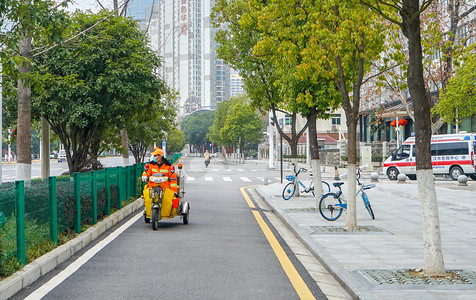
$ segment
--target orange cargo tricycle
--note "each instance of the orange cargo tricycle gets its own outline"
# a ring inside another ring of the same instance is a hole
[[[190,207],[189,203],[183,200],[184,194],[183,183],[183,179],[181,175],[182,163],[178,164],[179,173],[177,177],[179,186],[178,193],[178,197],[175,195],[174,191],[168,188],[162,188],[161,184],[169,179],[159,172],[151,176],[150,179],[152,182],[157,183],[158,186],[148,189],[149,195],[152,200],[151,215],[150,221],[151,221],[153,230],[157,230],[158,226],[158,222],[162,219],[170,219],[179,216],[183,219],[183,224],[189,224],[189,217]],[[173,204],[174,198],[178,198],[179,201],[178,206]],[[146,223],[148,223],[148,218],[145,218]]]

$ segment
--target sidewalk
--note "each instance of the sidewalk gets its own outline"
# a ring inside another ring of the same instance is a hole
[[[416,181],[410,181],[399,183],[385,179],[380,174],[380,181],[376,183],[376,188],[367,191],[376,219],[372,221],[363,206],[361,198],[357,198],[357,225],[366,229],[360,232],[343,232],[342,228],[345,224],[345,212],[338,221],[328,222],[313,208],[317,207],[314,199],[309,196],[294,197],[286,202],[281,196],[284,185],[279,183],[256,187],[256,191],[273,207],[276,213],[314,253],[335,277],[355,299],[476,299],[476,233],[474,229],[476,222],[476,181],[468,180],[468,186],[458,186],[457,181],[435,180],[438,198],[443,251],[446,270],[463,270],[460,277],[465,278],[466,283],[444,278],[425,285],[416,277],[405,278],[405,284],[398,282],[399,275],[398,271],[423,268],[422,216]],[[333,174],[328,171],[322,175],[329,183],[333,182]],[[365,183],[370,183],[369,174],[365,174]],[[343,189],[346,193],[346,183]]]

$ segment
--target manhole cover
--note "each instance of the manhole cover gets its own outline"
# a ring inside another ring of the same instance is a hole
[[[420,273],[413,270],[362,270],[364,272],[380,285],[387,284],[410,285],[442,285],[465,284],[476,284],[476,273],[460,270],[451,270],[447,272],[447,276],[441,277],[430,277],[418,275]]]
[[[380,228],[373,226],[362,226],[355,229],[351,230],[346,229],[341,226],[310,226],[311,230],[313,230],[312,234],[327,233],[382,233],[386,232],[386,231]]]

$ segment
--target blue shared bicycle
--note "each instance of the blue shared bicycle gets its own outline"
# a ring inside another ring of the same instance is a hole
[[[294,194],[296,189],[295,180],[298,175],[302,172],[307,172],[307,169],[303,168],[301,168],[297,169],[297,167],[295,163],[291,163],[293,166],[293,170],[295,174],[296,175],[290,175],[286,176],[286,180],[290,181],[285,187],[282,193],[282,196],[284,200],[289,200]],[[298,181],[299,185],[304,189],[299,192],[303,193],[307,193],[311,192],[313,196],[315,196],[314,189],[313,181],[312,179],[308,187],[300,181]],[[324,181],[322,181],[323,193],[329,193],[330,191],[330,187],[328,183]]]
[[[332,184],[340,190],[335,193],[328,193],[323,195],[319,203],[319,211],[322,217],[327,220],[332,221],[337,220],[342,214],[343,210],[347,210],[347,202],[344,197],[341,187],[344,183],[342,182],[336,182]],[[358,187],[357,196],[360,194],[362,198],[365,207],[369,214],[372,220],[376,218],[371,207],[369,199],[367,195],[364,191],[375,187],[375,184],[365,185],[360,182],[361,172],[362,168],[358,168],[357,171],[357,179],[356,177]]]

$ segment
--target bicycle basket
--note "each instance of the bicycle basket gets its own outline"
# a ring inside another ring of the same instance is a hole
[[[286,178],[288,181],[294,181],[295,180],[295,176],[293,175],[287,175]]]

